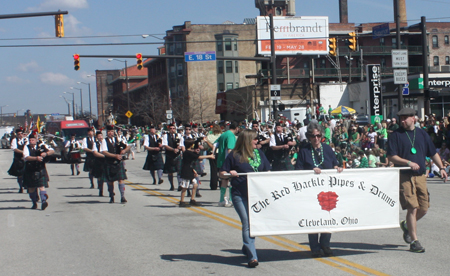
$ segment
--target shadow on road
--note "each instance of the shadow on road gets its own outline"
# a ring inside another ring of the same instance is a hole
[[[91,187],[87,186],[85,187],[57,187],[57,189],[88,189]]]
[[[66,203],[73,204],[107,204],[105,203],[109,204],[109,201],[102,201],[94,200],[92,201],[69,201]]]
[[[399,250],[403,251],[404,250],[403,246],[390,244],[379,244],[357,243],[349,243],[331,242],[331,246],[336,255],[348,255],[346,254],[341,254],[337,252],[341,252],[346,253],[351,252],[351,251],[339,249],[336,248],[347,248],[361,250]],[[364,252],[360,251],[353,251],[357,253],[355,254],[360,254]],[[370,252],[365,252],[368,253]]]
[[[30,207],[16,206],[18,207],[2,207],[1,206],[0,211],[3,210],[21,210],[30,209]]]
[[[32,202],[28,199],[16,199],[12,200],[0,200],[0,203],[5,202]]]

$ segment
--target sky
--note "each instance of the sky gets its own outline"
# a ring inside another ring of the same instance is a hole
[[[83,109],[89,111],[88,85],[76,83],[78,82],[91,83],[92,112],[97,115],[95,78],[86,75],[95,75],[95,70],[122,69],[125,63],[99,58],[80,58],[80,71],[73,70],[73,54],[88,55],[134,55],[139,52],[148,55],[155,55],[162,44],[165,31],[190,20],[193,24],[220,24],[228,20],[240,24],[246,18],[253,18],[259,15],[254,0],[192,0],[188,1],[172,0],[133,0],[121,1],[95,0],[17,0],[1,2],[1,15],[13,14],[58,11],[68,11],[68,15],[64,15],[65,31],[65,38],[55,38],[54,20],[53,16],[7,19],[0,20],[0,103],[3,113],[22,113],[29,108],[33,114],[67,113],[67,105],[63,97],[72,100],[72,95],[63,92],[75,93],[75,103],[80,107],[80,91],[69,87],[81,88],[83,95]],[[393,0],[348,0],[350,23],[393,22]],[[420,22],[420,16],[426,16],[428,22],[450,22],[450,0],[406,0],[407,16],[409,25]],[[296,0],[296,16],[329,16],[329,23],[339,23],[338,0]],[[149,43],[138,45],[130,45],[83,46],[79,44],[95,44],[98,43]],[[128,65],[135,64],[136,59],[128,59]],[[141,37],[148,34],[146,38]]]

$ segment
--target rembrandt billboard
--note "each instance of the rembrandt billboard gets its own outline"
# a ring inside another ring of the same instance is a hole
[[[273,17],[274,23],[274,29],[275,49],[276,55],[295,55],[299,54],[306,55],[326,55],[328,52],[328,38],[329,34],[328,23],[328,17],[325,16],[319,17],[306,16],[302,17],[278,17]],[[271,55],[270,30],[269,17],[259,16],[257,20],[258,48],[258,54],[263,55]]]

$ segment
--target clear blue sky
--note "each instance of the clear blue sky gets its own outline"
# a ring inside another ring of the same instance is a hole
[[[2,47],[9,45],[62,45],[86,43],[107,43],[160,42],[166,30],[190,20],[194,24],[220,24],[227,20],[237,23],[242,23],[244,18],[256,17],[258,13],[253,0],[192,0],[188,1],[172,0],[157,1],[153,0],[135,0],[121,1],[93,0],[19,0],[17,1],[3,1],[0,14],[9,14],[63,10],[70,12],[65,17],[65,38],[54,38],[54,20],[52,16],[0,20],[0,49],[1,53],[0,76],[0,106],[9,105],[3,108],[3,113],[22,113],[22,109],[30,109],[34,113],[67,113],[67,105],[62,97],[63,91],[75,92],[75,101],[79,105],[80,101],[79,90],[69,90],[71,86],[83,88],[83,108],[88,111],[88,85],[76,84],[77,80],[91,83],[93,113],[96,114],[96,94],[95,79],[85,76],[89,74],[95,74],[95,70],[118,69],[124,67],[122,62],[109,62],[105,59],[81,59],[81,71],[74,71],[72,54],[76,53],[83,54],[133,55],[139,52],[151,55],[156,53],[156,47],[163,45],[106,46],[10,47]],[[393,21],[393,0],[348,0],[349,10],[349,22],[356,23]],[[420,21],[420,16],[426,16],[428,21],[450,22],[450,0],[406,0],[409,24],[414,24]],[[297,0],[296,7],[297,16],[307,15],[312,16],[328,16],[331,24],[339,21],[338,0],[327,0],[303,1]],[[157,36],[143,39],[141,34],[151,34]],[[135,59],[128,59],[129,65],[135,64]],[[117,37],[97,37],[121,35]],[[90,39],[86,36],[98,36]]]

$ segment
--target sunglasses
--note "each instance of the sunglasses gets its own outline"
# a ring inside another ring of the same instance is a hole
[[[320,138],[323,136],[321,134],[318,134],[314,135],[309,135],[310,138]]]
[[[174,127],[170,127],[172,128],[168,128],[171,129],[176,129]]]

